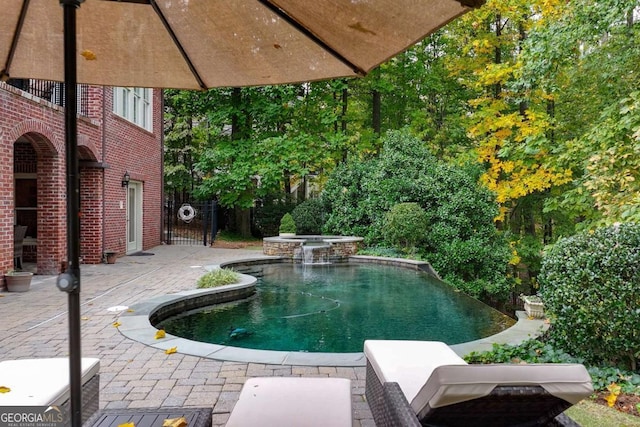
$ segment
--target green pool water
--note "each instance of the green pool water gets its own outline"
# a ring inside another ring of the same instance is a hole
[[[495,334],[511,326],[514,320],[477,300],[454,290],[444,283],[424,273],[402,268],[377,265],[344,264],[320,266],[309,266],[285,264],[270,264],[239,271],[258,277],[257,293],[248,299],[212,306],[166,319],[154,326],[165,329],[170,334],[197,341],[254,349],[317,352],[361,352],[365,339],[391,339],[434,340],[452,344],[470,341]],[[235,328],[241,328],[240,333],[229,334]]]

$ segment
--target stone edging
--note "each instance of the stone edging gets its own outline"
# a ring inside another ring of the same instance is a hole
[[[241,274],[242,283],[207,289],[189,290],[173,294],[159,296],[131,306],[131,312],[123,312],[119,317],[119,331],[125,337],[160,350],[165,350],[175,347],[177,353],[224,361],[247,362],[281,365],[316,366],[366,366],[366,360],[363,353],[321,353],[257,350],[193,341],[168,334],[162,339],[154,338],[157,330],[149,320],[162,313],[164,317],[175,312],[181,312],[201,307],[202,303],[195,303],[195,297],[204,297],[208,304],[246,298],[254,293],[257,279],[252,276]],[[451,345],[452,349],[462,356],[473,351],[491,350],[493,344],[517,344],[539,335],[549,327],[543,320],[528,318],[525,312],[517,311],[518,321],[514,326],[495,335],[478,340],[461,344]],[[358,263],[379,263],[425,271],[433,270],[429,264],[421,261],[363,256],[352,256],[348,260]],[[225,263],[224,266],[287,262],[281,258],[261,259],[256,258]],[[220,266],[210,266],[206,269],[218,268]]]

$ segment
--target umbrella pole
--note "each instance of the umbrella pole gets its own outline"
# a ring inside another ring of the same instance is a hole
[[[76,50],[76,10],[84,0],[59,0],[63,10],[64,36],[64,43],[65,123],[65,140],[67,187],[67,270],[57,278],[57,286],[63,291],[68,292],[69,330],[69,354],[71,427],[82,427],[81,342],[80,313],[80,270],[79,266],[80,236],[80,208],[79,185],[79,172],[77,152],[77,73]]]

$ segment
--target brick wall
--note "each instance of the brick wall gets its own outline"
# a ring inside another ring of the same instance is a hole
[[[143,203],[142,219],[143,231],[142,249],[148,249],[161,243],[162,195],[162,163],[163,159],[162,140],[162,114],[154,114],[153,132],[149,132],[112,113],[113,107],[113,95],[109,88],[105,98],[105,105],[107,110],[105,132],[108,143],[105,153],[105,161],[109,166],[105,171],[105,249],[116,251],[120,255],[126,253],[126,202],[127,190],[121,186],[122,176],[128,171],[131,180],[142,184]],[[154,110],[161,111],[162,105],[162,91],[155,90],[153,100]]]
[[[132,180],[141,181],[144,191],[144,208],[143,247],[147,249],[160,243],[162,207],[162,95],[160,90],[154,91],[154,132],[148,132],[112,114],[112,89],[100,87],[89,87],[90,101],[88,107],[89,117],[78,118],[78,155],[81,165],[80,175],[81,209],[81,262],[96,263],[101,261],[105,248],[115,248],[121,253],[125,253],[126,227],[125,209],[120,209],[120,201],[125,202],[126,193],[120,182],[125,171],[129,171]],[[28,249],[27,254],[36,255],[38,274],[57,274],[66,259],[66,187],[64,109],[0,82],[0,275],[13,267],[14,183],[14,173],[36,173],[38,184],[37,245]]]

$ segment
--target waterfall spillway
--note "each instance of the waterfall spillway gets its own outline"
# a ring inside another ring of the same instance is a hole
[[[329,264],[330,262],[329,254],[330,250],[330,245],[302,245],[302,260],[303,264],[307,265],[320,264]]]

